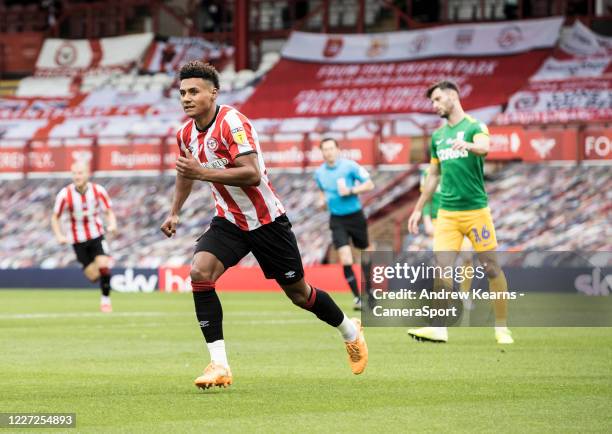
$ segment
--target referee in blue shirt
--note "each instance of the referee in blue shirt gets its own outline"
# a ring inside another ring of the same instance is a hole
[[[318,187],[321,191],[320,206],[324,207],[326,203],[330,213],[330,226],[334,246],[337,250],[346,280],[354,296],[354,310],[361,310],[361,302],[356,278],[352,268],[353,258],[349,242],[351,241],[356,248],[363,250],[369,247],[367,223],[358,195],[374,189],[374,185],[367,171],[356,162],[348,159],[339,158],[339,144],[334,138],[324,138],[320,143],[320,148],[325,162],[315,171],[314,177]]]

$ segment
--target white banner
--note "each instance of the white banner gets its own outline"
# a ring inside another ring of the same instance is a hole
[[[559,45],[564,51],[572,55],[579,56],[583,56],[612,55],[612,37],[608,37],[601,35],[595,33],[581,23],[580,21],[576,20],[572,28],[562,34]]]
[[[149,106],[155,104],[164,98],[162,90],[154,91],[151,90],[138,92],[134,91],[120,91],[108,89],[102,89],[89,93],[79,106],[88,108],[95,107],[110,107]]]
[[[166,41],[156,41],[151,54],[147,60],[144,69],[150,72],[173,72],[178,70],[181,65],[191,60],[204,60],[208,61],[218,59],[225,56],[231,56],[233,52],[233,47],[229,47],[207,41],[205,39],[196,37],[171,37]]]
[[[606,121],[612,118],[612,80],[598,79],[600,80],[585,80],[550,82],[536,82],[516,93],[511,97],[505,112],[496,118],[497,124],[528,123],[539,123],[579,121]]]
[[[33,137],[37,130],[43,127],[47,124],[47,120],[43,119],[36,120],[0,120],[0,146],[14,146],[18,143],[13,141],[13,139],[29,139]]]
[[[558,49],[554,51],[554,55],[547,59],[536,73],[530,77],[529,83],[511,96],[505,112],[496,118],[498,124],[561,123],[576,121],[608,121],[612,116],[612,38],[599,35],[593,32],[578,21],[572,27],[564,31],[559,42]]]
[[[293,32],[282,50],[283,57],[296,60],[328,63],[402,61],[443,56],[486,56],[514,54],[540,48],[550,48],[556,44],[564,18],[560,17],[542,19],[496,23],[456,25],[421,30],[360,35],[330,35],[300,32]]]
[[[547,59],[537,73],[529,79],[532,81],[542,81],[565,80],[580,78],[584,78],[603,77],[611,61],[611,57],[598,57],[592,58],[560,60],[553,58]]]
[[[153,33],[86,40],[52,39],[46,39],[39,55],[36,65],[36,76],[71,75],[79,73],[120,69],[124,70],[134,65],[141,60],[153,39]]]

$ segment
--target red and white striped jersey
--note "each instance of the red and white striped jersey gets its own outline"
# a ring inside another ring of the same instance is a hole
[[[72,244],[84,242],[98,237],[104,234],[103,224],[100,211],[106,211],[112,207],[110,198],[106,190],[100,185],[88,181],[87,187],[82,195],[73,183],[63,188],[58,194],[55,201],[54,210],[54,214],[59,218],[64,210],[68,210],[71,228],[69,237],[72,241]]]
[[[261,178],[259,186],[236,187],[217,183],[209,183],[215,201],[216,215],[236,224],[242,230],[249,231],[271,222],[284,213],[285,209],[276,194],[269,179],[261,151],[257,133],[249,120],[234,108],[226,105],[221,105],[208,129],[204,131],[198,131],[193,120],[189,120],[177,133],[177,142],[181,155],[185,156],[185,146],[204,167],[219,170],[235,167],[234,162],[237,157],[256,152]]]

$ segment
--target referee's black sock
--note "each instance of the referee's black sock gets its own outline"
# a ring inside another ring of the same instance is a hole
[[[208,344],[223,339],[223,332],[222,327],[223,313],[221,303],[215,290],[215,283],[207,281],[192,281],[193,296],[195,307],[196,316],[205,339]]]
[[[362,261],[363,283],[363,287],[362,285],[363,290],[367,295],[368,304],[372,309],[374,306],[374,298],[372,293],[371,270],[372,266],[371,261],[367,260]]]
[[[109,268],[107,267],[103,267],[99,269],[100,275],[100,281],[99,279],[102,295],[107,297],[110,295],[111,287],[110,283],[111,277],[111,273]]]
[[[359,297],[359,291],[356,278],[352,268],[352,265],[344,265],[343,268],[344,275],[348,284],[349,284],[351,291],[355,297]]]
[[[321,320],[334,327],[338,327],[342,322],[344,318],[344,314],[330,296],[324,291],[310,286],[311,291],[305,306],[304,308],[312,312]]]

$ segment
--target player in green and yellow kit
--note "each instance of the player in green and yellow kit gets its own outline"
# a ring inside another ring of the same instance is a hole
[[[431,139],[431,161],[428,178],[408,222],[410,233],[418,234],[418,224],[422,216],[423,207],[430,199],[440,183],[440,207],[434,231],[434,252],[458,252],[465,236],[469,238],[474,249],[478,254],[480,263],[485,267],[489,282],[490,290],[496,292],[507,292],[507,283],[503,271],[497,262],[495,251],[497,244],[495,231],[484,186],[484,159],[489,150],[490,139],[487,127],[482,123],[467,115],[461,105],[457,85],[448,81],[441,81],[430,87],[427,92],[427,97],[431,100],[434,110],[448,122],[434,132]],[[495,333],[497,342],[505,344],[513,343],[512,336],[506,325],[507,315],[507,300],[498,298],[494,301],[495,315]],[[448,339],[446,327],[427,327],[408,331],[412,336],[419,339],[445,343]],[[454,263],[455,257],[438,253],[437,259],[450,265]]]

